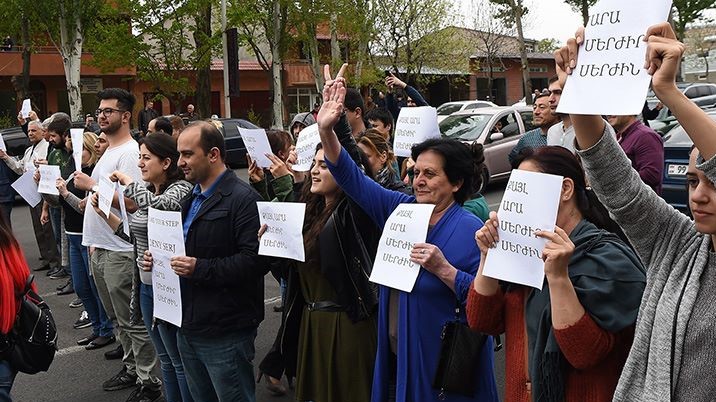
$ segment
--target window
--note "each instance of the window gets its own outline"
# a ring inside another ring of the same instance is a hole
[[[546,73],[548,72],[548,68],[545,66],[532,66],[528,68],[531,73]]]
[[[685,91],[685,96],[690,99],[697,97],[697,88],[693,87]]]
[[[533,112],[531,111],[522,111],[524,112],[520,112],[521,117],[525,127],[525,131],[529,131],[534,129],[535,127],[533,121]]]
[[[503,138],[514,136],[519,134],[519,126],[514,114],[515,113],[510,113],[500,116],[491,130],[490,133],[500,132],[503,134]],[[486,142],[487,144],[493,142],[488,138]]]
[[[320,100],[320,96],[312,86],[311,88],[295,88],[287,90],[287,101],[286,106],[289,117],[291,120],[297,113],[310,112],[312,109],[314,104]]]

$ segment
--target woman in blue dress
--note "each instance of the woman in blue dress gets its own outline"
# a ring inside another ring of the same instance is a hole
[[[460,207],[474,189],[475,169],[485,160],[480,154],[477,159],[461,142],[440,139],[430,140],[412,147],[412,157],[415,162],[414,196],[386,189],[365,175],[342,147],[332,129],[344,111],[345,81],[342,77],[345,65],[336,79],[332,79],[326,65],[326,84],[323,95],[324,102],[318,116],[318,124],[326,163],[339,186],[354,201],[382,228],[392,211],[401,203],[423,203],[435,205],[429,224],[426,243],[417,243],[411,251],[411,259],[422,267],[412,292],[408,293],[381,287],[379,307],[378,343],[372,393],[372,402],[432,402],[440,399],[452,402],[483,401],[498,401],[493,369],[492,341],[488,339],[483,348],[477,370],[473,375],[477,390],[473,398],[449,393],[439,397],[440,391],[432,387],[440,350],[442,328],[445,323],[454,319],[456,303],[464,307],[469,289],[479,264],[480,253],[473,240],[474,234],[482,225],[482,221]],[[460,320],[466,321],[464,309],[460,310]]]

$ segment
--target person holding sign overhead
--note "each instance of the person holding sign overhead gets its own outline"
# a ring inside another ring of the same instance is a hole
[[[192,400],[187,384],[183,366],[177,347],[177,327],[167,322],[153,319],[153,301],[152,272],[144,268],[144,252],[150,247],[147,232],[148,211],[150,207],[165,211],[181,211],[180,201],[191,192],[191,185],[183,179],[183,174],[177,165],[179,154],[176,148],[176,142],[169,133],[155,132],[144,137],[140,146],[140,155],[138,166],[142,174],[142,181],[136,181],[130,176],[120,171],[114,171],[110,176],[110,180],[125,186],[124,195],[133,201],[139,208],[133,215],[129,222],[130,234],[124,233],[121,218],[112,212],[107,219],[99,210],[97,193],[92,198],[92,204],[98,214],[105,219],[116,235],[125,240],[134,244],[137,264],[132,283],[132,294],[139,297],[133,297],[130,302],[130,316],[138,322],[141,317],[159,358],[166,398],[168,402]],[[149,183],[146,187],[144,182]]]
[[[441,330],[446,322],[455,320],[456,306],[463,306],[480,260],[478,247],[471,244],[474,233],[483,225],[478,218],[460,207],[473,190],[473,183],[481,166],[476,166],[467,148],[457,140],[431,139],[412,147],[412,157],[416,161],[414,187],[415,197],[383,188],[364,174],[340,143],[333,129],[341,117],[345,92],[344,65],[334,80],[331,76],[329,66],[325,66],[326,83],[323,96],[324,102],[317,120],[325,155],[325,163],[340,188],[371,217],[373,222],[381,229],[395,208],[402,203],[422,203],[435,205],[429,221],[427,242],[413,245],[410,252],[411,261],[422,266],[411,293],[394,291],[381,287],[378,311],[378,347],[372,391],[372,401],[423,402],[438,400],[440,391],[431,387],[438,363],[441,341]],[[494,379],[492,341],[488,338],[483,347],[475,373],[465,373],[476,385],[477,393],[472,397],[449,393],[440,396],[443,400],[455,402],[472,401],[497,401],[498,397]],[[466,319],[461,307],[459,317],[463,323]]]
[[[714,333],[716,290],[716,256],[714,249],[716,242],[716,161],[716,123],[676,87],[676,79],[685,48],[667,22],[648,27],[644,36],[646,60],[642,67],[651,75],[652,87],[659,100],[672,112],[694,143],[686,176],[692,218],[675,210],[644,184],[614,137],[611,127],[598,115],[573,114],[577,147],[592,186],[623,229],[647,268],[647,285],[641,305],[632,348],[621,375],[613,401],[643,402],[660,400],[693,401],[712,400],[716,387],[712,377],[716,344]],[[563,81],[575,68],[580,45],[584,40],[584,32],[581,28],[555,55],[558,73]]]
[[[511,401],[584,401],[588,402],[611,401],[616,384],[630,347],[639,304],[645,283],[644,268],[630,247],[609,230],[619,230],[586,184],[584,173],[576,157],[566,148],[549,146],[523,150],[517,161],[520,170],[564,176],[555,231],[536,231],[535,236],[549,240],[542,253],[546,279],[541,290],[517,284],[507,284],[483,275],[484,263],[489,252],[497,244],[500,221],[493,211],[484,227],[474,234],[482,255],[479,271],[469,295],[467,307],[469,324],[473,330],[494,335],[505,333],[506,365],[505,399]]]

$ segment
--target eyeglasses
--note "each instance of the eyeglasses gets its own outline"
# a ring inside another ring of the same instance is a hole
[[[99,117],[101,113],[105,118],[109,117],[112,113],[117,112],[123,113],[127,110],[123,110],[111,108],[106,108],[102,109],[97,109],[95,112],[95,117]]]

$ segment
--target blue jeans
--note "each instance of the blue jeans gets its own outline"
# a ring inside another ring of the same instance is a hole
[[[140,293],[140,305],[144,322],[159,359],[165,390],[165,395],[167,402],[193,402],[186,379],[182,362],[177,345],[177,332],[178,328],[172,324],[161,321],[157,321],[153,329],[152,327],[153,309],[153,291],[152,286],[142,283]]]
[[[10,392],[16,375],[16,372],[12,369],[7,361],[0,361],[0,402],[13,402],[10,396]]]
[[[222,333],[215,336],[200,336],[179,331],[178,338],[178,346],[187,375],[187,381],[192,394],[197,401],[208,402],[224,401],[241,402],[255,402],[255,388],[253,366],[252,362],[255,354],[255,347],[254,343],[257,333],[257,328],[251,327],[226,334]]]
[[[72,279],[74,288],[78,296],[82,301],[85,309],[91,321],[94,335],[108,337],[113,335],[113,326],[111,321],[108,317],[104,307],[101,302],[94,281],[90,275],[88,249],[82,245],[82,235],[67,234]]]

